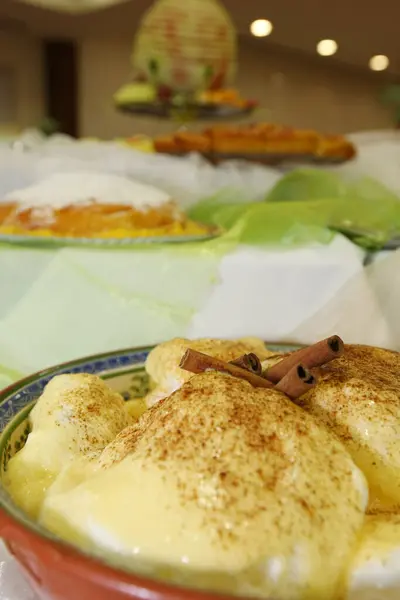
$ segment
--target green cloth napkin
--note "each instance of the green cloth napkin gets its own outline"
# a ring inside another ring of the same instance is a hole
[[[308,243],[329,243],[335,230],[343,232],[359,245],[371,249],[381,248],[388,240],[400,235],[400,199],[383,185],[370,178],[364,178],[352,183],[348,183],[335,174],[314,169],[299,169],[284,176],[271,190],[263,203],[240,203],[237,192],[228,189],[213,197],[203,200],[190,210],[191,218],[221,227],[229,232],[225,238],[239,243],[258,244],[279,244],[283,247],[301,245]]]
[[[290,247],[313,243],[329,243],[334,234],[325,227],[328,220],[327,212],[331,211],[330,207],[320,203],[312,202],[298,202],[270,203],[262,202],[241,204],[234,200],[229,202],[229,196],[226,192],[205,200],[193,207],[190,212],[190,217],[219,227],[227,231],[224,237],[225,243],[229,240],[233,243],[241,243],[253,245],[280,245],[284,247]]]
[[[287,202],[294,201],[298,202],[314,200],[320,200],[324,198],[337,198],[346,195],[347,187],[338,175],[330,172],[317,169],[297,169],[290,172],[280,179],[270,191],[267,197],[267,201],[272,202]]]

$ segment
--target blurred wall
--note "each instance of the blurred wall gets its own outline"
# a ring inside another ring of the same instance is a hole
[[[252,118],[266,119],[302,127],[309,127],[336,132],[346,132],[394,127],[391,113],[379,103],[379,95],[382,84],[382,78],[375,73],[363,72],[329,64],[329,59],[311,59],[271,47],[265,43],[243,38],[241,42],[238,87],[248,97],[258,99],[261,106]],[[105,138],[141,133],[151,134],[172,131],[175,126],[167,122],[121,115],[113,107],[112,96],[119,86],[128,80],[130,75],[129,60],[133,39],[129,37],[88,37],[80,42],[80,133],[84,136],[97,136]]]
[[[3,95],[0,105],[0,134],[7,134],[26,127],[37,124],[44,114],[44,82],[42,64],[42,43],[41,39],[30,34],[23,30],[0,31],[0,73],[2,73],[2,87],[0,91]]]
[[[393,127],[392,115],[378,100],[383,80],[380,74],[352,70],[346,67],[341,68],[329,63],[329,59],[312,59],[274,48],[264,42],[243,38],[241,42],[238,85],[245,96],[259,100],[261,107],[252,118],[271,120],[303,127],[309,127],[336,132],[346,132]],[[172,131],[177,125],[163,121],[125,116],[115,110],[112,100],[113,93],[130,77],[130,59],[132,36],[103,35],[97,37],[89,35],[77,39],[79,54],[79,123],[80,135],[107,138],[143,133],[152,134]],[[16,31],[0,32],[0,87],[8,76],[6,72],[12,70],[15,100],[14,122],[6,123],[1,119],[1,111],[7,112],[8,99],[0,105],[0,135],[16,129],[35,125],[45,114],[42,40],[23,30]]]

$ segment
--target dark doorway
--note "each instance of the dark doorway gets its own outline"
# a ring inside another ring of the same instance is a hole
[[[75,137],[79,137],[78,114],[78,76],[77,53],[76,45],[72,40],[44,40],[44,59],[46,94],[46,116],[58,122],[60,132],[68,134]]]

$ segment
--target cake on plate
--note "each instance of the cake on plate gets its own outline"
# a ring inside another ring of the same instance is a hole
[[[41,181],[26,188],[14,191],[4,198],[0,206],[0,233],[7,234],[32,235],[81,238],[128,238],[167,235],[200,235],[206,233],[205,227],[189,221],[169,194],[155,187],[143,184],[121,176],[95,172],[75,172],[73,173],[56,173]]]

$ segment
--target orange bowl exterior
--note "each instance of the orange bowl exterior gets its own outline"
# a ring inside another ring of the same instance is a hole
[[[3,510],[0,510],[0,534],[7,547],[23,569],[33,588],[42,600],[207,600],[232,600],[231,597],[205,592],[196,591],[171,585],[115,569],[85,555],[64,543],[51,540],[26,527]]]

